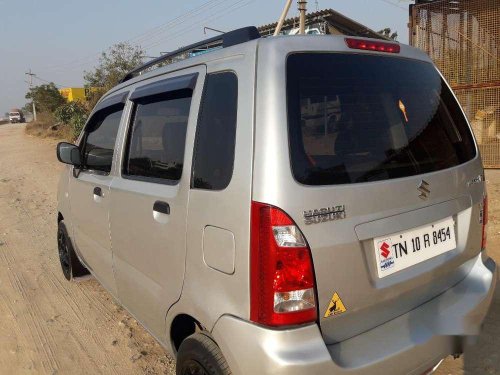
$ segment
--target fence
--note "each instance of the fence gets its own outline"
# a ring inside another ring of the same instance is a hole
[[[496,168],[500,167],[500,0],[441,0],[413,5],[410,12],[410,44],[427,52],[451,85],[471,123],[482,154],[485,167]]]

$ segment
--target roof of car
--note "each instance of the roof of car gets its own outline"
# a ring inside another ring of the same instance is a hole
[[[102,100],[122,89],[141,81],[165,74],[181,70],[198,65],[240,54],[245,54],[253,50],[257,49],[259,44],[265,45],[266,49],[273,48],[279,48],[284,45],[292,45],[295,50],[300,51],[317,50],[322,47],[315,47],[315,45],[322,46],[328,45],[332,51],[338,50],[334,46],[345,46],[345,35],[307,35],[303,36],[280,36],[254,39],[249,41],[233,45],[226,48],[215,48],[204,53],[197,55],[164,65],[152,70],[142,72],[135,76],[124,81],[113,88],[103,96]],[[400,44],[401,48],[401,56],[423,60],[430,61],[427,55],[423,52],[417,49],[407,45]],[[366,37],[361,39],[381,42],[380,39],[371,39]],[[311,38],[314,38],[315,43],[311,43]],[[362,51],[368,53],[372,51]]]

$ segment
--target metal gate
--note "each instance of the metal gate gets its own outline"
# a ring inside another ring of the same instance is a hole
[[[410,44],[427,52],[451,85],[471,123],[482,154],[484,166],[491,168],[500,168],[500,0],[441,0],[437,1],[417,0],[415,5],[410,6]]]

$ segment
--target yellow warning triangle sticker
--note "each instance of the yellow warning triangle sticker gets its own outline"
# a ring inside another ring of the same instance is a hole
[[[324,315],[324,318],[328,318],[332,315],[338,315],[343,313],[347,311],[347,310],[341,299],[339,295],[335,292],[332,297],[329,305]]]

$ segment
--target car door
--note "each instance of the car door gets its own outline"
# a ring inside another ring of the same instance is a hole
[[[124,107],[123,99],[124,93],[106,100],[97,107],[87,124],[80,142],[80,147],[83,158],[83,165],[81,169],[74,169],[73,176],[70,180],[70,201],[73,224],[73,234],[78,253],[93,274],[112,294],[116,295],[116,285],[113,273],[112,253],[109,228],[110,185],[113,179],[111,171],[116,139]]]
[[[186,245],[186,222],[192,145],[194,136],[200,92],[205,73],[204,66],[180,72],[167,78],[161,77],[141,83],[131,94],[130,99],[133,103],[132,114],[126,136],[123,142],[121,175],[111,182],[111,238],[113,243],[115,272],[118,288],[118,295],[121,302],[151,333],[161,340],[164,336],[165,316],[169,306],[179,299],[183,281]]]

